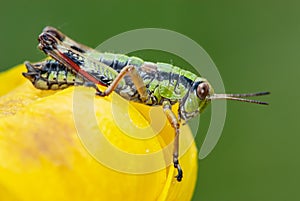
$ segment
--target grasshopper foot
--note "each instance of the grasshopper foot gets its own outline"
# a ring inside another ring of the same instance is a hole
[[[176,168],[178,173],[175,177],[179,183],[182,179],[183,177],[183,172],[181,167],[177,161],[177,165],[176,163],[174,163],[174,167]]]

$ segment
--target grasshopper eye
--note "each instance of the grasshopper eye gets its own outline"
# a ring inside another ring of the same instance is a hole
[[[209,92],[209,85],[205,82],[203,82],[199,84],[197,88],[197,96],[202,100],[204,100],[205,99]]]

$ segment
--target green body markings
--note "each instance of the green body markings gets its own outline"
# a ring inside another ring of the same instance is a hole
[[[183,176],[183,172],[178,160],[179,153],[179,131],[181,120],[186,121],[194,117],[204,110],[207,105],[213,100],[220,99],[235,100],[259,104],[268,104],[260,101],[246,99],[243,97],[249,97],[269,94],[269,92],[262,92],[250,94],[215,94],[214,90],[207,80],[190,72],[166,63],[158,63],[148,62],[136,57],[131,57],[120,54],[103,53],[79,43],[73,40],[54,28],[47,26],[39,36],[39,48],[55,60],[34,64],[26,63],[28,72],[22,74],[32,82],[34,86],[40,89],[60,89],[77,83],[82,85],[93,86],[96,90],[96,95],[103,96],[108,96],[113,90],[127,100],[137,102],[151,106],[160,105],[174,130],[175,137],[174,142],[173,163],[178,172],[176,177],[179,182]],[[179,103],[178,114],[174,114],[171,109],[174,103]],[[96,85],[99,84],[107,87],[106,91],[100,91]],[[53,68],[46,68],[50,63]],[[78,77],[78,81],[74,78]]]
[[[35,87],[42,90],[55,90],[67,88],[68,86],[75,85],[84,85],[88,83],[88,81],[82,77],[71,71],[66,68],[66,67],[54,60],[49,60],[45,61],[39,62],[32,64],[28,62],[24,62],[28,72],[24,73],[23,72],[23,76],[30,80]]]

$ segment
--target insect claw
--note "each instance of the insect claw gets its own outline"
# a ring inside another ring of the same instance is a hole
[[[180,165],[177,157],[176,156],[173,160],[174,166],[174,168],[176,168],[178,173],[175,177],[179,183],[181,181],[183,177],[183,173],[182,169]]]
[[[106,96],[105,92],[99,91],[98,90],[95,94],[99,96],[103,96],[101,97]]]
[[[183,177],[183,172],[179,164],[174,164],[174,167],[177,169],[178,173],[175,177],[179,183],[182,179]]]

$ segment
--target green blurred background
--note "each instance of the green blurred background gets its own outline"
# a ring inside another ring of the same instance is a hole
[[[36,1],[7,1],[1,3],[0,12],[1,35],[0,40],[1,47],[0,52],[1,57],[0,72],[28,60],[37,61],[45,57],[37,48],[37,36],[47,24],[58,28],[78,41],[93,47],[112,36],[133,29],[151,27],[170,29],[186,35],[201,45],[208,53],[216,64],[223,79],[227,91],[234,92],[251,92],[268,90],[272,92],[272,96],[260,98],[271,102],[268,107],[236,102],[228,102],[228,109],[226,122],[222,136],[213,152],[204,160],[199,161],[199,176],[193,200],[211,201],[296,200],[300,200],[299,188],[300,178],[299,144],[300,140],[299,129],[299,84],[296,80],[300,74],[299,62],[300,56],[300,2],[289,0],[282,1],[276,0],[262,0],[245,1],[241,0],[179,1],[94,1],[90,0],[82,1]],[[167,62],[172,60],[176,65],[182,65],[182,61],[158,55],[150,52],[145,58],[154,61],[163,60]],[[203,116],[201,124],[204,129],[208,127],[210,115],[207,111]],[[199,147],[203,138],[199,132],[197,139]]]

